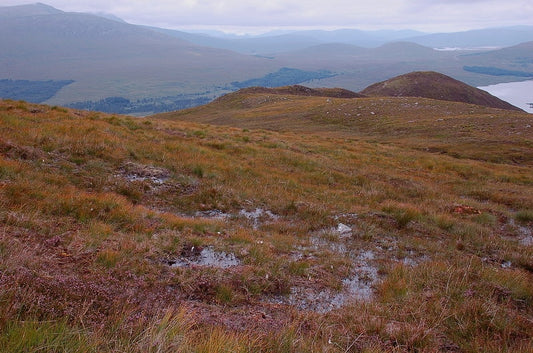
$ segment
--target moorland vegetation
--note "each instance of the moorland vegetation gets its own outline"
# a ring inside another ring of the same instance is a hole
[[[157,117],[136,118],[5,100],[0,101],[0,346],[4,352],[400,352],[531,352],[533,348],[533,116],[522,112],[425,98],[393,97],[349,98],[299,95],[250,90],[225,96],[206,106]]]

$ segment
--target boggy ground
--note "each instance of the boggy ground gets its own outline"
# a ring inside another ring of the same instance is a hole
[[[530,160],[516,160],[515,146],[531,155],[530,116],[504,116],[521,134],[495,135],[494,160],[483,158],[486,145],[476,145],[477,155],[465,148],[461,155],[443,154],[420,147],[422,133],[386,140],[384,133],[353,138],[313,130],[312,134],[223,127],[109,115],[0,100],[0,347],[7,352],[34,351],[121,352],[370,352],[408,351],[495,352],[503,351],[530,352],[533,348],[533,233],[533,176]],[[461,138],[473,142],[478,130],[461,131]],[[454,114],[455,123],[470,124],[469,117]],[[428,122],[423,129],[435,139],[440,138]],[[490,128],[491,119],[476,114]],[[508,114],[492,109],[488,115]],[[445,137],[437,141],[447,148]]]

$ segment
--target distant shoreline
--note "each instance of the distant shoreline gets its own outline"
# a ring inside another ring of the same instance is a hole
[[[480,89],[484,90],[497,97],[508,102],[529,113],[533,113],[533,108],[528,104],[533,102],[533,80],[525,80],[527,81],[522,81],[503,83],[493,85],[478,87]]]

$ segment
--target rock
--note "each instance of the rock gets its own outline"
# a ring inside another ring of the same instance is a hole
[[[46,240],[45,242],[48,246],[53,247],[58,247],[61,243],[61,238],[59,236],[55,236],[51,238]]]
[[[348,226],[342,223],[339,223],[336,229],[337,232],[342,236],[346,236],[351,235],[352,230],[351,227]]]

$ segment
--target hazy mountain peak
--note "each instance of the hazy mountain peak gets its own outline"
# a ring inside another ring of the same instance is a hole
[[[124,23],[128,23],[121,18],[110,13],[101,12],[92,13],[98,17],[102,17],[113,21]]]
[[[42,15],[59,14],[64,12],[51,6],[38,2],[38,3],[22,5],[12,6],[0,6],[0,17],[18,17],[35,16]]]

